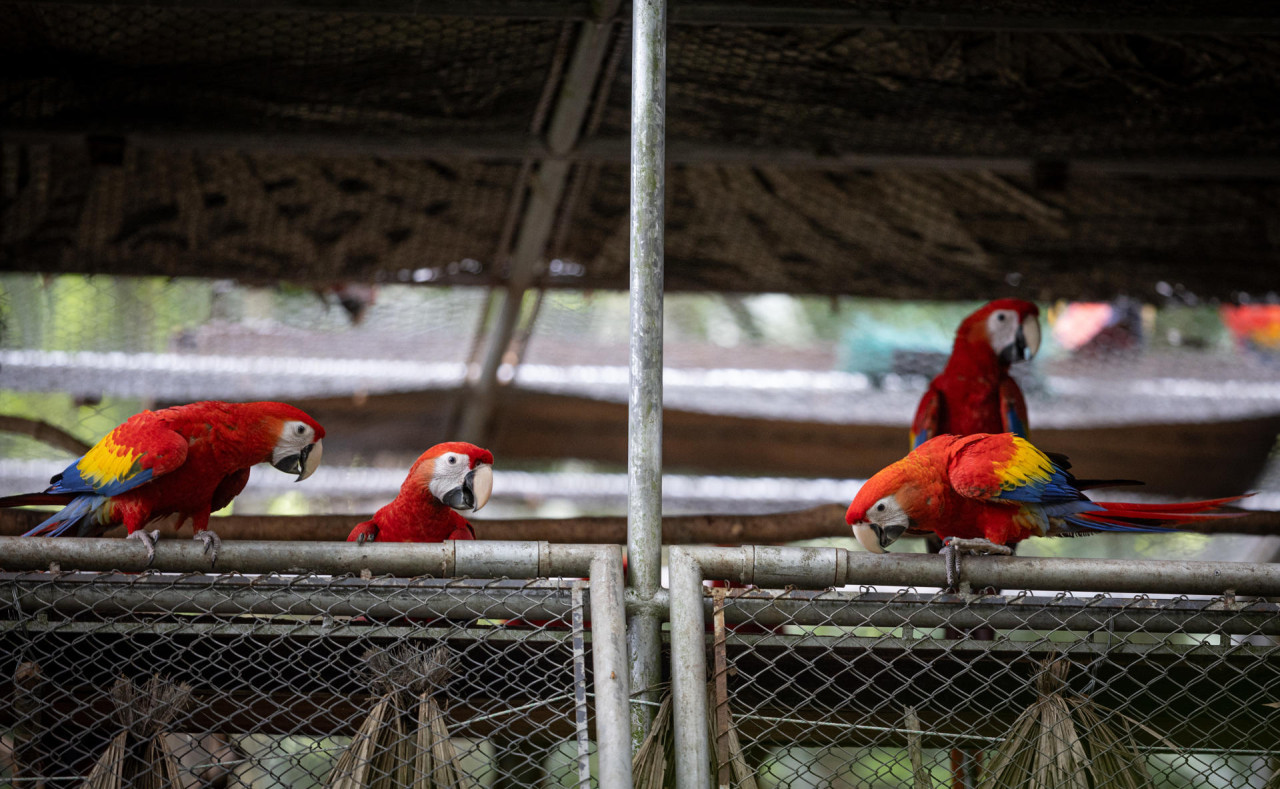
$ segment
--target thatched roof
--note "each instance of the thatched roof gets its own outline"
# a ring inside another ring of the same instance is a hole
[[[1147,3],[955,2],[812,2],[704,1],[673,4],[669,42],[667,288],[983,298],[1004,293],[1072,297],[1146,294],[1161,279],[1209,296],[1274,289],[1280,243],[1280,12],[1269,4]],[[175,3],[0,3],[0,268],[15,270],[226,276],[250,280],[402,280],[493,284],[510,275],[534,176],[555,153],[572,162],[529,263],[536,285],[625,288],[628,226],[629,18],[626,9],[598,28],[585,1],[373,2],[340,14],[321,1],[189,0]],[[574,95],[583,101],[577,123],[557,136],[553,120]],[[581,42],[595,40],[600,56],[581,69],[574,59]]]

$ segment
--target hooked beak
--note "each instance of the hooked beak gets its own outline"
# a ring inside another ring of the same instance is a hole
[[[906,530],[906,526],[890,526],[885,528],[869,521],[863,521],[852,524],[854,534],[859,543],[870,553],[883,554],[888,552],[888,546],[897,540]]]
[[[1027,315],[1022,321],[1016,334],[1014,342],[1004,347],[999,354],[1001,360],[1007,363],[1011,363],[1028,360],[1035,356],[1040,345],[1041,338],[1038,317],[1034,315]]]
[[[297,474],[296,482],[304,480],[313,474],[320,464],[323,452],[322,441],[318,441],[302,448],[298,453],[285,456],[273,462],[272,465],[280,471],[291,474]]]
[[[447,492],[443,498],[443,502],[448,506],[456,510],[478,511],[488,502],[492,488],[492,467],[487,464],[481,464],[467,474],[460,486]]]

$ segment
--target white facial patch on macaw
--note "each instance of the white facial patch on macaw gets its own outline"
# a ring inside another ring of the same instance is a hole
[[[443,502],[449,492],[462,486],[467,475],[470,471],[470,458],[465,454],[454,452],[448,452],[436,458],[434,464],[432,478],[428,486],[430,493]]]
[[[897,540],[910,526],[910,517],[899,504],[894,496],[890,495],[879,500],[865,511],[865,520],[853,524],[854,535],[862,546],[871,553],[887,553],[887,547]]]
[[[310,424],[296,420],[291,420],[283,423],[280,435],[272,452],[271,464],[278,469],[287,473],[298,474],[297,481],[306,480],[319,466],[323,452],[322,441],[315,440],[315,430]]]
[[[1040,329],[1037,315],[1028,315],[1021,318],[1015,310],[997,310],[988,315],[986,327],[991,348],[997,355],[1010,362],[1029,360],[1037,353],[1040,343]]]
[[[987,333],[992,349],[998,354],[1006,347],[1015,342],[1019,323],[1017,312],[1010,310],[996,310],[987,317]]]
[[[433,475],[428,487],[433,496],[455,509],[477,512],[487,503],[492,489],[492,468],[489,464],[481,463],[472,468],[469,455],[450,451],[435,459]]]

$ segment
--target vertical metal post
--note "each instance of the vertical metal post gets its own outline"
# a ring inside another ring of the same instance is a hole
[[[607,546],[590,562],[590,600],[597,751],[598,755],[598,785],[610,789],[632,789],[632,753],[629,722],[630,690],[624,633],[625,615],[621,551],[615,546]]]
[[[628,554],[630,582],[639,599],[650,600],[660,586],[661,548],[661,486],[664,223],[666,0],[635,0],[633,4],[630,230],[630,374],[628,436]],[[659,618],[647,613],[632,617],[627,634],[631,660],[631,687],[647,692],[641,700],[654,701],[652,690],[661,679]],[[632,743],[638,747],[648,729],[652,716],[651,707],[641,704],[632,708]]]
[[[705,621],[702,590],[702,570],[695,558],[681,546],[672,546],[668,558],[672,661],[672,690],[676,788],[681,789],[709,789],[711,784],[705,643]]]

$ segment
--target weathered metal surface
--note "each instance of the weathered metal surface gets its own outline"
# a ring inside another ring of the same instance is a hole
[[[660,586],[662,526],[663,366],[663,316],[665,184],[666,0],[642,0],[633,5],[632,22],[630,216],[630,252],[629,263],[630,313],[629,383],[627,429],[628,507],[627,547],[629,583],[641,597],[651,597]],[[631,656],[631,686],[643,691],[642,701],[657,700],[652,690],[661,678],[657,619],[642,615],[632,617],[628,627],[628,645]],[[649,727],[652,709],[640,704],[631,710],[633,747],[638,747]]]
[[[708,769],[710,762],[710,747],[708,735],[707,673],[705,647],[706,618],[701,604],[703,573],[690,550],[679,546],[669,549],[668,570],[671,599],[671,672],[676,780],[677,789],[708,789],[711,784]]]
[[[632,786],[631,762],[632,758],[630,672],[627,654],[622,557],[619,547],[609,546],[597,554],[591,565],[591,589],[590,602],[596,726],[600,786],[628,789]]]

